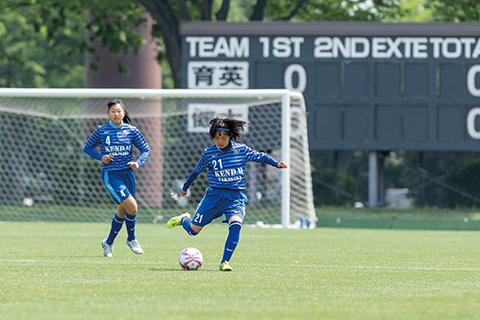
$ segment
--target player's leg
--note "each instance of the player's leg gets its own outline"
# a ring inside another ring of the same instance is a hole
[[[220,266],[220,271],[232,271],[232,267],[228,264],[238,244],[240,237],[240,233],[242,225],[243,220],[238,216],[234,216],[228,220],[229,226],[229,232],[225,243],[223,257]]]
[[[185,213],[181,215],[174,217],[167,222],[167,227],[170,228],[181,225],[184,229],[189,235],[194,236],[198,234],[202,229],[214,219],[221,215],[216,208],[216,204],[218,201],[219,197],[217,197],[216,191],[208,187],[206,193],[200,202],[193,217],[193,219],[189,213]]]
[[[197,207],[194,216],[191,218],[185,218],[181,221],[184,228],[188,234],[193,236],[198,234],[205,226],[209,224],[215,219],[222,216],[224,212],[221,205],[222,201],[224,200],[222,196],[222,191],[210,187],[206,189],[206,193]]]
[[[104,256],[108,257],[112,257],[113,243],[118,233],[121,229],[123,225],[124,219],[124,212],[117,212],[112,219],[110,231],[108,237],[102,241],[102,246],[104,250]],[[113,200],[118,204],[122,201],[119,195],[119,183],[115,174],[113,174],[107,171],[102,171],[102,179]]]
[[[191,215],[187,212],[181,215],[173,217],[167,223],[167,228],[171,228],[182,225],[182,226],[187,233],[192,236],[196,236],[203,228],[206,224],[201,225],[197,225],[192,223],[195,219],[200,219],[197,217],[203,217],[203,214],[199,213],[197,209],[197,211],[192,219]]]
[[[130,242],[136,240],[135,231],[137,212],[138,214],[138,207],[137,203],[135,199],[135,179],[133,170],[126,170],[121,172],[121,178],[124,183],[125,188],[123,191],[125,198],[120,204],[126,210],[125,217],[125,223],[127,228],[127,232],[128,236],[127,241]],[[129,244],[130,248],[132,246]]]
[[[195,214],[193,218],[187,217],[183,218],[182,221],[182,225],[184,229],[189,235],[194,236],[198,235],[198,233],[200,233],[203,228],[203,226],[199,226],[192,224],[193,219],[195,219]]]
[[[123,212],[125,212],[124,216],[127,229],[128,236],[128,240],[131,241],[136,239],[135,234],[136,217],[138,209],[138,206],[136,200],[131,196],[120,203],[119,207],[121,207]]]
[[[113,251],[113,242],[121,229],[126,218],[128,218],[127,225],[127,231],[132,242],[127,239],[127,243],[134,253],[141,254],[143,251],[135,238],[135,220],[138,208],[136,201],[134,198],[134,187],[133,172],[103,172],[102,177],[103,181],[113,200],[118,204],[117,208],[117,212],[113,218],[109,235],[102,243],[104,250],[104,255],[110,257],[112,256],[111,251]],[[132,193],[128,191],[132,189]]]
[[[111,222],[111,226],[109,234],[107,238],[102,241],[102,246],[104,250],[104,256],[108,257],[112,257],[113,245],[113,243],[115,239],[122,227],[125,219],[120,217],[121,216],[125,217],[124,216],[124,211],[122,214],[122,207],[121,209],[119,205],[117,208],[117,212],[114,216]]]
[[[133,170],[129,169],[115,173],[117,180],[115,191],[120,200],[117,214],[121,214],[125,221],[128,236],[126,242],[132,251],[137,254],[142,254],[143,251],[135,235],[136,219],[138,207],[135,197],[135,180]]]
[[[240,237],[240,233],[245,214],[245,202],[243,197],[234,201],[229,201],[225,209],[227,221],[229,224],[229,232],[225,243],[223,257],[220,266],[220,271],[231,271],[233,270],[229,263],[234,252],[238,244]]]
[[[137,201],[131,195],[130,197],[121,202],[119,206],[123,208],[125,212],[125,222],[128,236],[126,242],[132,251],[137,254],[143,254],[143,250],[140,245],[135,235],[136,218],[138,209]]]
[[[108,257],[112,257],[113,246],[113,242],[123,226],[125,213],[123,208],[119,205],[118,205],[116,214],[114,216],[111,222],[111,226],[109,234],[107,238],[102,241],[102,246],[104,250],[104,256]]]
[[[204,225],[201,226],[192,224],[192,221],[195,219],[199,220],[198,216],[204,217],[200,213],[199,215],[198,208],[193,218],[192,219],[191,215],[187,212],[181,215],[171,218],[167,223],[167,228],[171,228],[182,225],[183,229],[190,235],[192,236],[196,236],[203,229]]]
[[[178,216],[176,216],[170,219],[169,220],[167,223],[167,227],[170,228],[171,228],[182,225],[182,222],[184,218],[191,218],[191,215],[187,212],[184,213]]]

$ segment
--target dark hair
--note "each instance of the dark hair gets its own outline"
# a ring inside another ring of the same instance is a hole
[[[241,132],[245,131],[244,126],[248,123],[245,121],[229,118],[223,118],[215,117],[209,121],[210,126],[211,125],[209,133],[212,139],[214,138],[217,131],[223,131],[230,136],[232,140],[236,140],[241,137]]]
[[[123,107],[125,114],[123,119],[122,119],[125,123],[130,124],[132,122],[128,112],[127,111],[121,99],[114,99],[110,101],[109,101],[107,105],[107,108],[108,106],[107,112],[109,111],[111,106],[118,104],[119,104]]]

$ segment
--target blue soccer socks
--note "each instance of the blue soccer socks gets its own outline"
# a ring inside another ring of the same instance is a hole
[[[111,228],[108,238],[107,237],[106,242],[108,245],[112,245],[115,239],[122,227],[125,220],[126,219],[119,218],[116,213],[112,219]]]
[[[225,244],[223,257],[221,263],[225,262],[226,261],[230,261],[231,258],[236,248],[239,241],[240,236],[240,232],[242,224],[240,221],[232,221],[229,225],[229,233]]]
[[[196,236],[198,233],[194,231],[191,227],[191,224],[192,218],[186,216],[182,218],[181,222],[184,229],[190,236]]]
[[[133,215],[133,216],[127,213],[126,212],[125,218],[125,222],[127,229],[128,238],[127,239],[128,241],[132,241],[136,239],[135,234],[136,216],[137,215]]]

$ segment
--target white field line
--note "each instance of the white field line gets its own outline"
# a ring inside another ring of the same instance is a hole
[[[384,266],[363,266],[323,265],[306,265],[299,263],[287,265],[275,264],[260,264],[263,266],[283,268],[287,267],[327,269],[355,269],[378,270],[392,270],[435,271],[463,271],[480,272],[479,268],[458,267],[460,268],[452,267],[406,267]],[[116,261],[113,259],[109,259],[105,258],[104,261],[90,261],[68,260],[26,260],[4,259],[0,259],[0,264],[15,263],[24,263],[55,264],[109,264],[113,263],[133,265],[160,265],[164,263],[160,261]],[[214,263],[204,263],[204,265],[209,265]],[[251,267],[256,265],[247,265]]]

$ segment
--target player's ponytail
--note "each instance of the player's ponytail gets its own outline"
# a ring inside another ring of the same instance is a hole
[[[131,124],[132,122],[129,114],[124,108],[125,114],[123,119],[123,123],[124,122],[128,124]]]
[[[125,107],[121,99],[114,99],[110,101],[109,101],[107,105],[108,109],[107,108],[107,113],[110,108],[110,107],[116,104],[120,104],[123,107],[125,115],[124,114],[123,122],[130,124],[132,123],[130,116]]]

